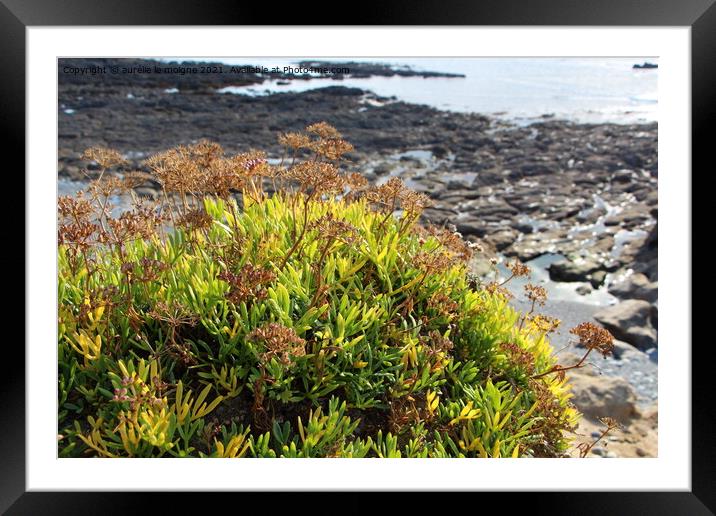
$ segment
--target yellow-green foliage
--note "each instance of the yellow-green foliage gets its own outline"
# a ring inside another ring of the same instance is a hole
[[[319,180],[334,169],[317,167],[334,159],[325,146],[337,137],[317,132],[317,140],[288,141],[298,155],[303,148],[315,152],[313,180],[295,164],[272,169],[260,157],[245,155],[236,169],[242,171],[240,206],[230,193],[169,186],[171,178],[158,176],[167,195],[160,209],[173,214],[163,220],[126,216],[123,225],[104,216],[91,219],[78,201],[63,200],[59,258],[59,448],[61,456],[146,457],[500,457],[561,456],[570,444],[565,434],[578,420],[563,374],[547,374],[555,364],[541,318],[515,313],[499,289],[472,280],[466,270],[470,247],[449,231],[423,228],[416,223],[424,201],[394,182],[376,188],[361,184],[356,177],[332,190]],[[269,196],[263,192],[260,178],[295,184]],[[207,174],[228,170],[216,164],[202,169]],[[195,149],[185,160],[207,157]],[[92,225],[82,234],[80,223]]]

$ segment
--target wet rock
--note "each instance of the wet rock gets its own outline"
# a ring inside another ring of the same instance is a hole
[[[534,232],[534,227],[530,224],[525,222],[515,221],[511,223],[512,228],[524,234],[530,234]]]
[[[628,183],[632,182],[636,178],[636,174],[634,171],[627,169],[622,169],[614,172],[611,178],[613,182]]]
[[[632,206],[618,213],[605,218],[604,223],[607,226],[621,226],[627,228],[631,228],[643,224],[649,220],[650,216],[647,210],[642,208],[643,207]]]
[[[498,251],[500,251],[510,246],[516,241],[517,237],[517,232],[510,230],[501,230],[491,234],[487,238],[488,241],[493,244]]]
[[[592,286],[596,289],[603,285],[606,278],[606,271],[602,270],[597,270],[589,275],[589,281]]]
[[[475,235],[479,237],[483,237],[486,233],[485,224],[483,220],[479,219],[474,219],[470,220],[465,220],[456,222],[455,225],[458,232],[465,236],[470,235]]]
[[[592,288],[588,285],[580,285],[576,290],[577,293],[581,295],[587,295],[591,293],[592,292]]]
[[[596,223],[599,218],[607,213],[605,209],[595,207],[582,211],[575,216],[576,220],[581,223],[592,224]]]
[[[617,338],[643,350],[657,346],[657,333],[651,325],[650,319],[652,307],[650,303],[642,300],[627,300],[603,309],[594,314],[594,319],[601,324]]]
[[[590,278],[590,274],[594,273],[601,268],[601,264],[592,259],[567,260],[561,260],[550,265],[549,270],[550,278],[554,281],[584,281]]]
[[[636,273],[626,277],[623,281],[610,285],[608,292],[621,299],[638,299],[650,302],[655,302],[658,297],[658,283],[650,281],[646,275],[642,273]]]
[[[395,166],[387,163],[381,163],[377,165],[373,168],[373,173],[377,175],[384,175],[390,173],[390,172],[394,167]]]

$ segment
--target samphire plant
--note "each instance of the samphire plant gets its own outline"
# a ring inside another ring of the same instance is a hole
[[[428,197],[408,190],[397,178],[373,187],[359,174],[341,171],[342,157],[353,149],[332,126],[318,122],[302,132],[280,135],[287,156],[272,165],[260,151],[228,156],[218,144],[204,142],[163,152],[145,161],[147,172],[114,173],[123,160],[117,152],[100,148],[89,149],[85,157],[99,165],[99,175],[84,193],[59,199],[58,451],[61,457],[555,457],[565,456],[579,414],[569,402],[570,393],[563,367],[557,364],[547,338],[558,322],[534,312],[535,303],[544,301],[538,286],[527,290],[534,307],[524,315],[510,308],[503,285],[479,282],[469,274],[467,265],[476,247],[449,230],[418,223]],[[162,185],[158,201],[138,199],[132,189],[150,179]],[[588,350],[609,351],[612,337],[582,329]],[[121,191],[134,196],[134,208],[112,218],[111,199]],[[527,267],[514,262],[513,275],[527,275]]]

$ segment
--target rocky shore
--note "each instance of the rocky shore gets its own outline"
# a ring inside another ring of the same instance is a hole
[[[656,452],[656,403],[658,303],[658,195],[657,125],[577,124],[546,117],[529,125],[513,125],[477,114],[453,113],[382,97],[359,89],[334,86],[297,93],[251,96],[217,93],[227,85],[258,84],[267,78],[253,73],[238,77],[140,75],[98,76],[59,73],[59,177],[61,181],[80,181],[86,178],[80,155],[90,145],[104,145],[120,150],[136,169],[148,155],[178,144],[186,144],[205,138],[218,142],[230,152],[261,148],[277,159],[282,151],[276,139],[278,132],[299,130],[311,123],[324,119],[339,129],[357,150],[349,155],[351,166],[379,185],[394,176],[434,199],[434,206],[425,212],[425,219],[438,224],[452,224],[464,237],[485,243],[489,254],[507,260],[516,257],[542,273],[542,281],[559,293],[542,311],[565,320],[562,331],[553,340],[556,349],[567,347],[559,357],[580,352],[569,343],[569,324],[593,319],[609,329],[619,340],[616,357],[575,372],[576,404],[587,416],[587,436],[596,429],[598,416],[614,416],[634,431],[595,456],[654,456]],[[475,272],[486,274],[490,270],[485,261],[475,263]],[[151,196],[157,185],[145,184],[139,191]],[[523,308],[522,293],[515,287],[515,304]]]

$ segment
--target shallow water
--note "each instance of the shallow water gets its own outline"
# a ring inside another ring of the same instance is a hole
[[[530,283],[544,287],[550,300],[566,301],[594,306],[608,306],[616,303],[617,299],[607,291],[608,280],[600,289],[594,289],[588,294],[582,295],[577,292],[577,288],[584,286],[591,286],[589,282],[556,282],[550,279],[548,268],[552,264],[566,258],[562,254],[549,253],[524,263],[532,270],[529,278],[520,277],[511,279],[505,286],[517,299],[525,299],[524,285]],[[504,279],[508,278],[511,274],[506,264],[514,260],[502,256],[501,261],[498,265],[498,274]]]

